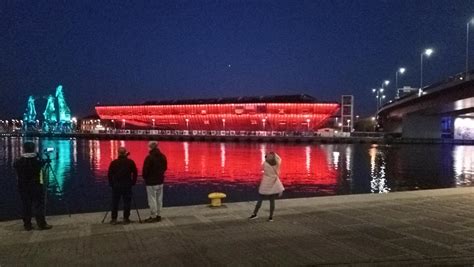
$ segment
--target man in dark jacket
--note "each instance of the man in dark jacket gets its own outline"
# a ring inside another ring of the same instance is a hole
[[[121,198],[123,198],[123,205],[124,209],[123,213],[124,217],[124,224],[130,223],[129,217],[130,215],[132,192],[132,186],[136,185],[137,177],[137,169],[134,161],[126,157],[129,155],[125,147],[120,147],[118,151],[119,157],[110,163],[108,174],[109,185],[112,187],[113,194],[112,213],[112,218],[110,223],[114,225],[117,224],[118,210],[118,206]]]
[[[143,178],[145,182],[147,191],[148,203],[150,210],[151,216],[144,222],[157,222],[161,221],[161,212],[162,206],[163,192],[164,174],[167,169],[167,161],[166,157],[158,148],[158,143],[155,141],[151,141],[149,144],[149,154],[146,158],[144,162],[143,171]]]
[[[46,223],[45,216],[44,198],[45,194],[43,183],[42,166],[43,168],[44,162],[39,157],[39,156],[35,151],[35,144],[32,142],[25,142],[23,145],[23,153],[21,157],[14,162],[14,167],[16,171],[18,180],[18,186],[23,208],[22,215],[25,230],[29,231],[33,229],[31,221],[32,213],[34,213],[37,224],[40,230],[47,230],[53,228]]]

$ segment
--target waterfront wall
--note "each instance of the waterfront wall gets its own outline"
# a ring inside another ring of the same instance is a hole
[[[0,137],[32,137],[55,138],[74,138],[104,140],[146,140],[179,141],[193,141],[216,142],[270,142],[293,143],[358,143],[381,144],[453,144],[474,145],[474,140],[437,139],[415,138],[395,138],[378,136],[378,137],[359,136],[341,137],[302,136],[221,136],[199,135],[158,135],[106,133],[0,133]]]

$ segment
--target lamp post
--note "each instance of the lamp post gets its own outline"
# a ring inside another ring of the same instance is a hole
[[[384,88],[379,88],[378,90],[376,89],[372,89],[372,91],[376,96],[376,111],[377,113],[380,107],[382,102],[382,98],[385,98],[384,94],[383,96]],[[387,80],[386,82],[388,82]]]
[[[430,48],[426,49],[425,49],[423,53],[420,54],[420,84],[419,95],[420,97],[423,91],[423,59],[425,54],[427,56],[425,57],[430,57],[430,56],[434,51],[433,49]]]
[[[387,90],[387,86],[391,83],[390,82],[389,80],[385,80],[382,84],[382,88],[380,89],[382,89],[380,93],[383,93],[386,88]],[[384,97],[386,96],[380,96],[379,99],[380,100],[379,109],[382,105],[382,99],[386,98]]]
[[[469,36],[470,24],[473,24],[474,26],[474,18],[473,18],[467,23],[466,28],[466,75],[466,80],[470,79],[469,78],[469,74],[468,76],[469,70]]]
[[[223,130],[224,132],[225,130],[225,121],[227,121],[223,118],[222,120]]]
[[[152,127],[154,130],[155,126],[155,120],[153,117],[152,122]]]
[[[310,118],[306,119],[307,125],[307,130],[309,133],[310,129],[310,119],[308,119]]]
[[[186,128],[188,132],[189,130],[189,119],[187,118],[185,120],[186,124]]]
[[[264,118],[262,119],[263,131],[265,131],[266,123],[266,118]]]
[[[402,67],[400,68],[396,71],[395,88],[396,86],[396,99],[400,98],[399,97],[398,82],[398,76],[399,74],[403,75],[406,70],[406,69]]]

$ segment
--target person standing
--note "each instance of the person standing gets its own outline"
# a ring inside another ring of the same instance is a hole
[[[167,159],[165,155],[159,150],[157,141],[152,141],[148,143],[149,150],[149,154],[146,158],[144,162],[143,169],[143,178],[145,182],[146,186],[148,200],[148,204],[150,209],[150,217],[145,220],[145,222],[157,222],[161,221],[161,214],[163,194],[163,185],[165,176],[164,175],[167,169]]]
[[[125,147],[120,147],[118,151],[119,157],[110,163],[108,171],[108,178],[109,184],[112,188],[113,197],[112,200],[112,218],[110,222],[113,226],[117,224],[118,210],[119,203],[121,198],[123,199],[123,208],[124,224],[128,224],[131,222],[129,218],[131,209],[132,187],[136,184],[137,178],[137,170],[135,162],[127,157],[129,154]]]
[[[45,209],[44,204],[45,198],[45,190],[43,181],[42,168],[44,163],[36,152],[36,145],[32,142],[25,142],[23,145],[23,153],[20,158],[14,162],[14,168],[16,172],[18,181],[18,189],[21,199],[23,208],[22,213],[23,224],[26,231],[30,231],[33,229],[31,221],[32,215],[34,213],[37,225],[40,230],[47,230],[52,228],[52,226],[48,225],[45,218]]]
[[[270,214],[268,220],[269,222],[273,221],[273,215],[275,208],[275,199],[284,192],[284,187],[280,179],[280,173],[281,159],[275,152],[270,152],[265,156],[265,160],[262,165],[263,175],[258,190],[259,194],[259,198],[256,204],[253,214],[248,219],[255,219],[261,206],[264,199],[268,199],[270,202]]]

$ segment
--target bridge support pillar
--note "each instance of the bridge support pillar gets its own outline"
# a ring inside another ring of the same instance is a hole
[[[441,126],[441,116],[437,115],[413,115],[407,114],[403,119],[403,123],[402,138],[419,138],[434,139],[441,138],[441,134],[442,130]]]

